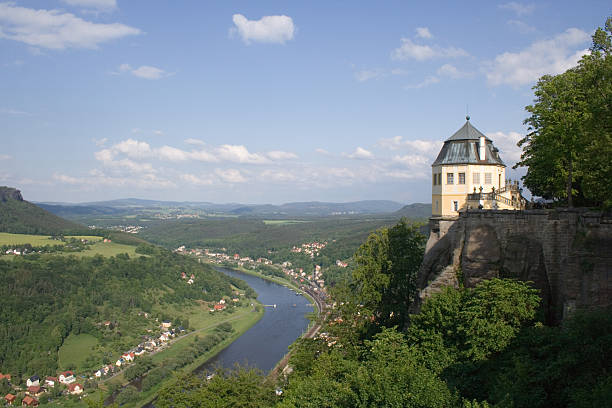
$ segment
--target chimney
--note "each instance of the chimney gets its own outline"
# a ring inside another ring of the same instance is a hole
[[[483,136],[481,136],[479,142],[479,152],[480,160],[484,161],[485,159],[485,137]]]

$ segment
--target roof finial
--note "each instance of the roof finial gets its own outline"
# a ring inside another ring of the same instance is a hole
[[[470,120],[470,116],[468,115],[466,115],[466,120],[469,121]]]
[[[468,121],[470,120],[469,111],[469,106],[470,105],[466,104],[466,120]]]

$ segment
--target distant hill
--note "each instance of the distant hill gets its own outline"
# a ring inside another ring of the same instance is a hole
[[[250,204],[230,203],[218,204],[207,202],[181,202],[146,200],[129,198],[115,200],[74,204],[66,203],[37,203],[42,207],[55,214],[69,218],[77,218],[81,216],[120,215],[128,212],[132,213],[136,211],[165,209],[198,210],[218,214],[225,214],[233,216],[264,217],[280,218],[285,217],[323,217],[345,215],[378,214],[392,213],[402,208],[402,204],[397,202],[385,200],[371,200],[343,203],[319,202],[297,202],[278,205],[266,204]]]
[[[400,217],[404,217],[412,219],[418,219],[422,218],[425,219],[431,217],[431,204],[419,203],[413,203],[415,204],[410,204],[403,207],[394,213],[393,215]]]
[[[84,226],[64,219],[45,210],[23,199],[20,191],[14,188],[4,186],[0,186],[0,232],[38,234],[78,233],[87,230]]]

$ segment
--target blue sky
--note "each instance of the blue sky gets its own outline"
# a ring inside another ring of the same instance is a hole
[[[610,13],[609,1],[475,2],[343,1],[215,1],[88,0],[0,1],[0,184],[18,187],[28,200],[80,202],[130,197],[184,201],[267,203],[388,199],[406,203],[431,201],[430,167],[443,141],[464,124],[467,106],[473,124],[493,139],[507,164],[514,164],[520,153],[515,145],[524,133],[525,106],[533,100],[531,88],[541,74],[557,74],[574,65],[590,45],[590,36]]]

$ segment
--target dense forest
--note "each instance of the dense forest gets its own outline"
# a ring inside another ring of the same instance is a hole
[[[78,234],[87,231],[87,228],[74,222],[68,221],[53,214],[23,199],[19,191],[13,188],[4,186],[0,186],[0,232],[31,234],[41,234],[50,235],[62,233],[79,235]]]
[[[164,311],[165,306],[192,304],[194,300],[212,301],[231,294],[231,285],[247,289],[243,282],[228,277],[190,258],[148,246],[149,255],[130,259],[126,254],[108,258],[97,256],[83,259],[70,256],[33,255],[0,261],[0,340],[0,372],[11,372],[15,378],[36,373],[40,375],[55,374],[58,367],[58,350],[69,335],[87,333],[97,338],[112,349],[119,349],[135,345],[132,330],[141,324],[136,318],[138,312],[146,312],[160,320],[168,318],[180,323],[178,316],[167,316]],[[187,285],[180,277],[182,272],[196,275],[197,279],[193,285]],[[112,321],[119,329],[110,332],[100,325],[104,321]]]
[[[504,279],[487,280],[472,288],[448,288],[426,300],[418,313],[409,314],[410,301],[415,297],[414,281],[423,252],[424,237],[415,228],[404,221],[391,228],[383,228],[370,235],[355,256],[355,268],[350,279],[335,288],[333,294],[335,305],[316,339],[300,339],[293,347],[290,362],[294,372],[275,381],[253,368],[243,367],[220,370],[212,380],[190,376],[182,378],[161,390],[156,406],[163,407],[386,407],[446,407],[469,408],[502,407],[605,407],[612,398],[612,316],[611,310],[578,311],[560,327],[545,326],[539,293],[526,282]]]

